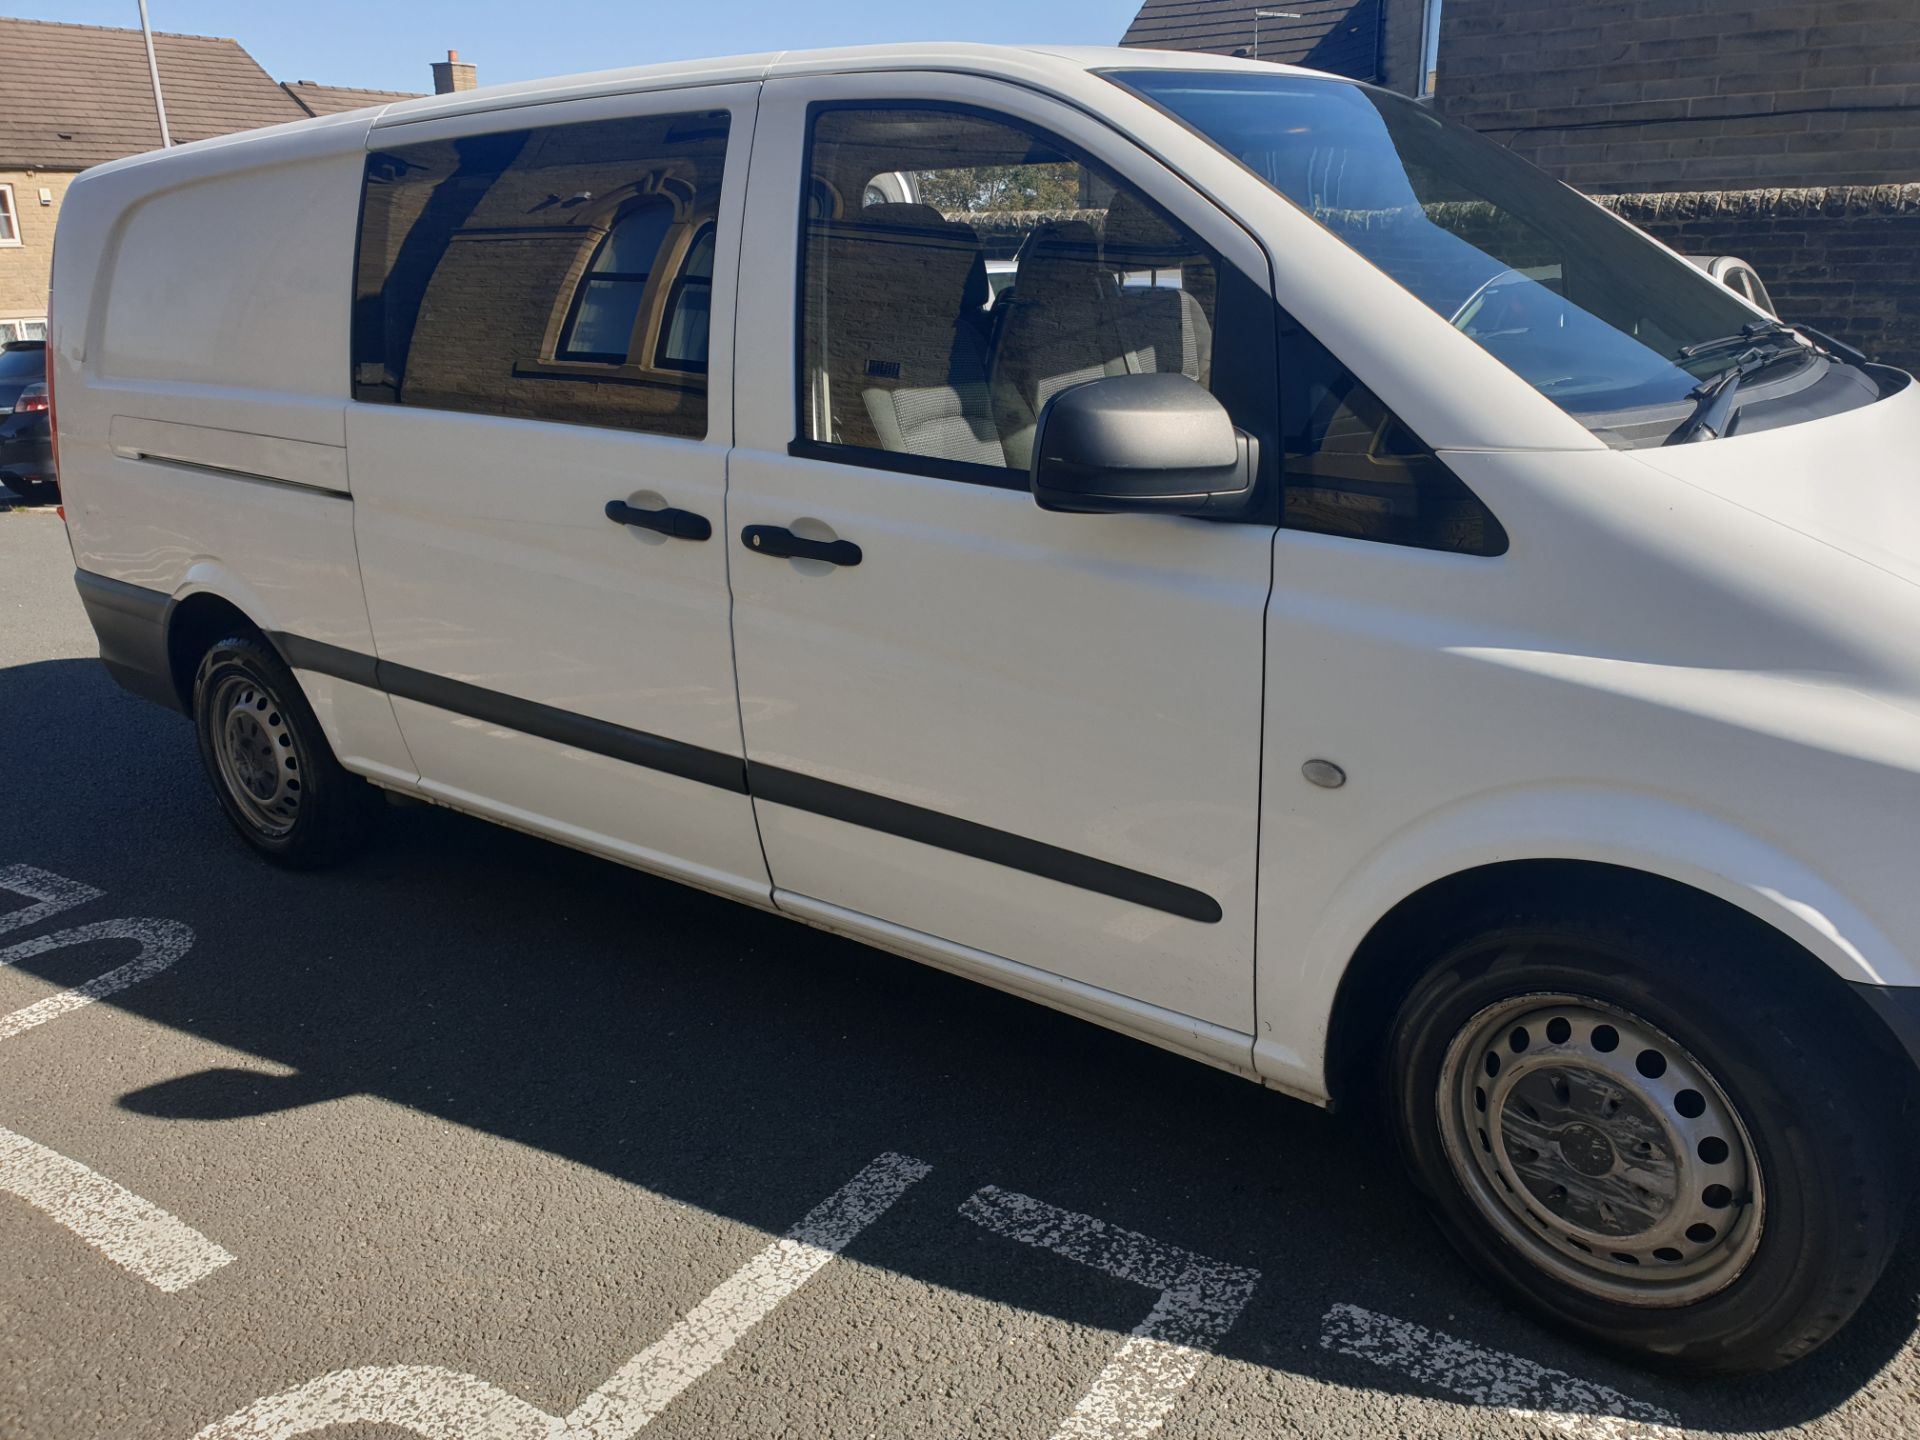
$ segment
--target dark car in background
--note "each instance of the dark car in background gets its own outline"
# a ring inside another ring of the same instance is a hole
[[[46,381],[46,341],[10,341],[0,346],[0,482],[21,499],[33,501],[57,499],[57,477],[53,454],[50,395]]]

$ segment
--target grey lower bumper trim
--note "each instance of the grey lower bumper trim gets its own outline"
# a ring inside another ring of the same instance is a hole
[[[184,709],[174,683],[168,649],[168,619],[174,602],[167,594],[83,570],[75,573],[76,587],[99,643],[101,660],[111,676],[128,691],[177,712]]]
[[[1920,986],[1887,986],[1850,982],[1852,988],[1880,1018],[1916,1067],[1920,1067]]]

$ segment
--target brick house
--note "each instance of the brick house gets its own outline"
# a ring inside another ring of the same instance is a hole
[[[1920,3],[1915,0],[1276,0],[1260,20],[1259,58],[1329,69],[1421,96],[1450,117],[1473,126],[1689,254],[1741,254],[1760,270],[1784,315],[1842,336],[1893,363],[1920,369]],[[1122,43],[1253,56],[1255,6],[1234,0],[1146,0]]]
[[[0,340],[44,335],[54,233],[61,203],[72,176],[89,166],[161,146],[161,137],[141,32],[135,30],[0,18],[0,51],[9,62],[0,69]],[[413,97],[406,93],[275,82],[234,39],[158,33],[153,37],[171,136],[178,143]],[[472,66],[460,66],[466,76],[449,75],[448,88],[469,88]]]

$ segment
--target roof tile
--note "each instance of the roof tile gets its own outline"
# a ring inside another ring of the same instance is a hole
[[[161,138],[140,30],[0,18],[0,138],[0,167],[75,170],[160,146]],[[178,143],[305,118],[308,113],[235,40],[156,32],[154,40],[171,136]]]

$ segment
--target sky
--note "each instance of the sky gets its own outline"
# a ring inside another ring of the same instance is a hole
[[[452,48],[477,65],[480,84],[499,83],[619,66],[738,53],[905,40],[965,40],[998,43],[1115,44],[1138,9],[1138,0],[889,0],[474,0],[147,0],[154,29],[235,38],[277,79],[422,92],[432,88],[428,65]],[[0,12],[22,18],[131,27],[139,25],[137,0],[0,0]]]

